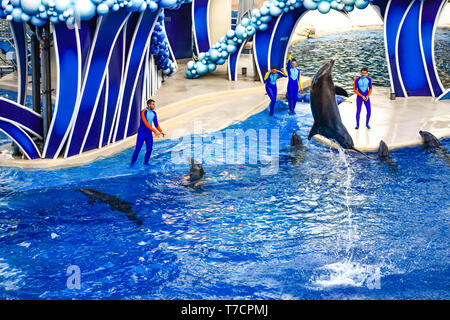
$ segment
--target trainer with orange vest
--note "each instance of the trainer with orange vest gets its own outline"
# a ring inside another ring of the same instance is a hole
[[[355,79],[354,84],[354,91],[357,95],[357,102],[356,125],[355,129],[359,129],[359,125],[360,115],[363,102],[366,108],[366,128],[370,129],[369,123],[371,115],[371,105],[370,96],[372,93],[373,88],[372,83],[372,79],[368,77],[368,69],[364,67],[361,70],[361,76]]]
[[[154,100],[151,99],[147,101],[147,108],[141,111],[141,118],[140,125],[138,130],[136,147],[134,152],[132,156],[131,167],[135,164],[142,147],[145,141],[147,150],[145,156],[144,164],[148,166],[153,147],[153,132],[157,138],[162,134],[164,136],[163,130],[161,128],[158,123],[157,116],[155,111],[156,105]],[[151,127],[154,123],[155,128]]]

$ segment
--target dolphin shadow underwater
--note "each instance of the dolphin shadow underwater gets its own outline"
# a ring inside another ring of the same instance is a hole
[[[108,204],[111,210],[120,212],[125,213],[126,217],[131,221],[135,223],[139,226],[143,225],[143,221],[137,217],[137,213],[133,211],[132,206],[133,204],[129,202],[120,199],[116,196],[111,195],[103,193],[97,190],[86,188],[82,188],[74,190],[82,193],[88,197],[89,204],[92,205],[97,202]]]
[[[194,189],[198,187],[203,185],[205,176],[205,173],[203,168],[201,164],[194,159],[189,157],[188,159],[187,159],[190,164],[190,170],[189,174],[183,175],[182,180],[183,185]]]
[[[450,156],[447,149],[443,146],[441,144],[437,138],[432,134],[430,132],[424,131],[420,130],[422,131],[419,131],[419,135],[421,136],[423,144],[422,151],[427,150],[436,155],[447,163],[447,165],[450,165]]]
[[[353,150],[369,158],[366,154],[356,149],[352,138],[343,124],[336,100],[336,91],[341,95],[348,95],[345,90],[334,85],[332,78],[332,71],[334,64],[334,60],[331,60],[320,68],[312,80],[310,104],[312,114],[314,119],[314,123],[309,133],[308,140],[310,140],[313,136],[318,134],[338,143],[343,149],[349,150]]]

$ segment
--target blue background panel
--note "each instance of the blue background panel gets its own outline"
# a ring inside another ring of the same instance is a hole
[[[261,73],[261,80],[262,82],[265,75],[269,69],[269,64],[268,58],[270,42],[274,28],[278,18],[274,18],[269,22],[267,30],[263,31],[259,31],[255,34],[254,39],[254,50],[256,54],[255,59],[256,64],[258,65]]]
[[[117,40],[112,54],[108,68],[108,99],[105,112],[106,113],[103,136],[102,139],[102,146],[108,145],[112,136],[114,118],[117,106],[117,101],[119,96],[120,86],[122,78],[123,58],[124,58],[123,49],[124,44],[123,37],[124,30],[123,29]]]
[[[167,36],[173,52],[176,59],[192,58],[192,51],[193,47],[192,38],[192,5],[189,3],[181,5],[180,9],[174,10],[165,9],[164,12],[165,16],[164,23]]]
[[[421,32],[422,34],[422,45],[424,52],[426,66],[430,79],[431,86],[434,92],[435,97],[439,97],[443,93],[443,89],[440,83],[435,65],[433,59],[434,26],[439,18],[438,14],[441,6],[446,4],[448,2],[445,0],[428,0],[422,3],[423,8],[422,11]]]
[[[27,41],[25,31],[25,24],[20,22],[15,22],[13,19],[10,23],[11,30],[13,34],[16,56],[16,60],[18,71],[18,98],[17,102],[24,106],[26,97],[27,71],[28,66],[27,61],[28,52],[27,47]]]
[[[295,27],[298,21],[305,12],[309,11],[302,6],[299,8],[285,13],[281,16],[278,24],[276,30],[274,30],[271,52],[270,62],[271,66],[276,65],[279,69],[285,66],[286,63],[285,58],[285,54],[289,44],[289,40],[293,32],[295,32]]]
[[[142,12],[143,16],[141,23],[137,27],[135,40],[130,49],[131,50],[128,54],[128,61],[127,59],[128,69],[124,71],[128,73],[124,75],[125,79],[125,83],[124,83],[122,100],[120,101],[121,105],[116,135],[114,141],[123,140],[126,136],[126,128],[129,124],[129,115],[134,112],[135,112],[139,112],[140,108],[135,106],[132,102],[135,90],[133,90],[134,85],[137,80],[141,68],[142,68],[145,55],[145,50],[150,39],[155,22],[161,11],[154,12],[146,11]]]
[[[195,33],[195,37],[197,42],[197,52],[206,52],[210,49],[208,25],[209,24],[208,17],[208,6],[209,0],[193,0],[192,6],[193,12],[193,20]]]
[[[95,113],[85,144],[83,150],[83,152],[98,148],[100,139],[103,120],[104,110],[105,109],[106,87],[107,84],[105,80],[103,87]]]
[[[391,2],[390,6],[386,13],[385,24],[386,39],[385,40],[387,48],[387,63],[389,64],[391,72],[391,82],[397,97],[404,97],[405,95],[402,89],[399,77],[399,70],[397,70],[396,59],[396,42],[398,33],[400,32],[399,28],[403,17],[408,7],[411,2],[410,0],[397,0]]]
[[[238,44],[236,52],[230,55],[228,59],[228,65],[229,69],[228,71],[230,80],[233,81],[237,81],[237,72],[239,57],[242,52],[241,51],[242,46],[246,44],[244,43],[240,44]]]
[[[58,157],[57,151],[67,138],[69,127],[75,108],[79,92],[77,84],[79,74],[81,71],[81,67],[79,64],[79,52],[77,47],[76,34],[76,29],[68,29],[65,23],[54,24],[55,49],[58,53],[58,61],[59,67],[57,71],[59,80],[58,98],[49,133],[47,137],[44,158],[51,158]]]
[[[98,95],[101,93],[102,83],[106,69],[109,55],[113,49],[116,36],[120,31],[123,23],[129,14],[125,8],[116,12],[106,15],[102,21],[99,30],[96,41],[91,50],[91,59],[84,85],[84,90],[75,124],[72,133],[70,143],[67,148],[67,156],[72,156],[81,153],[82,146],[95,105]]]
[[[19,106],[17,104],[2,97],[0,97],[0,117],[13,121],[17,123],[24,129],[31,133],[42,138],[43,132],[43,122],[42,117],[31,110],[25,107]]]
[[[96,28],[97,24],[97,18],[96,20],[95,18],[87,21],[81,21],[80,26],[78,30],[79,34],[81,51],[82,65],[82,71],[85,68],[89,54],[91,46],[93,42]]]
[[[35,159],[40,158],[40,153],[33,141],[25,132],[18,127],[13,124],[3,120],[0,120],[0,130],[2,131],[15,141],[24,154],[30,159]]]
[[[419,22],[421,2],[419,0],[415,0],[407,15],[400,32],[398,47],[398,55],[400,71],[405,88],[410,96],[431,96],[431,94],[426,75],[421,52],[419,37]]]

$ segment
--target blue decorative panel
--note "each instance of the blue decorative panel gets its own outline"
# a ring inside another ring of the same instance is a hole
[[[137,79],[136,87],[134,97],[132,97],[133,101],[132,103],[132,107],[129,118],[128,123],[127,137],[131,136],[137,133],[138,128],[140,123],[140,112],[142,108],[142,102],[144,86],[143,84],[144,80],[144,67],[141,66],[139,76]]]
[[[393,1],[390,1],[386,12],[385,23],[385,42],[387,53],[387,61],[390,72],[391,80],[391,84],[395,92],[398,97],[405,97],[407,93],[403,91],[399,75],[399,71],[397,67],[397,39],[398,34],[400,31],[401,24],[408,8],[411,3],[411,0],[397,0]]]
[[[398,51],[399,68],[404,86],[410,96],[431,96],[431,92],[428,83],[422,56],[421,43],[419,40],[419,23],[421,3],[419,0],[415,0],[409,10],[403,24],[400,32],[397,53]]]
[[[235,53],[231,54],[230,55],[228,59],[228,68],[229,80],[232,81],[237,81],[238,64],[239,58],[242,52],[242,50],[245,45],[245,43],[244,43],[237,45],[237,49]]]
[[[76,28],[72,29],[68,29],[65,23],[54,24],[54,42],[56,54],[57,66],[57,102],[56,102],[52,120],[47,137],[43,153],[43,158],[54,158],[58,157],[69,134],[72,122],[75,120],[75,109],[81,86],[81,56],[80,45],[77,34],[78,30]]]
[[[113,141],[121,140],[125,138],[129,123],[130,113],[139,113],[140,107],[133,106],[132,102],[136,89],[137,82],[140,71],[143,65],[143,61],[145,56],[145,51],[149,43],[153,27],[160,12],[152,12],[146,11],[142,13],[142,18],[138,23],[136,27],[134,39],[130,47],[124,73],[125,79],[121,87],[120,97],[118,101],[119,105],[118,118],[115,135]]]
[[[89,129],[89,132],[82,151],[85,152],[99,147],[99,143],[101,135],[102,126],[105,107],[107,86],[107,82],[105,80],[102,92],[101,91],[100,97],[98,101],[97,106],[93,120]]]
[[[422,13],[420,26],[422,45],[426,69],[428,73],[431,87],[436,98],[443,94],[444,90],[438,75],[434,59],[434,50],[433,46],[435,29],[438,22],[440,10],[446,5],[447,1],[445,0],[428,0],[421,3],[422,7]]]
[[[96,18],[86,21],[81,21],[78,30],[80,42],[80,46],[82,66],[82,71],[85,70],[87,60],[89,56],[91,45],[94,41],[94,38],[97,25],[97,19]]]
[[[86,70],[86,75],[84,80],[81,99],[76,120],[70,136],[65,156],[72,156],[81,153],[91,121],[91,119],[94,115],[103,84],[108,63],[112,51],[117,38],[129,14],[126,9],[106,15],[102,19],[95,38],[96,40],[91,49],[90,56]]]
[[[206,52],[210,49],[209,31],[209,18],[208,20],[209,2],[211,0],[193,0],[192,5],[192,12],[194,28],[194,35],[197,52]]]
[[[105,111],[106,112],[104,126],[102,141],[102,146],[108,145],[112,138],[113,130],[113,124],[116,114],[117,106],[117,102],[119,95],[120,89],[120,85],[122,80],[122,76],[124,64],[124,55],[123,48],[124,44],[123,35],[124,31],[122,31],[117,40],[112,54],[108,68],[108,75],[107,79],[108,83],[108,96],[107,103]]]
[[[28,58],[27,41],[25,31],[25,26],[23,22],[10,21],[10,26],[13,37],[16,56],[17,69],[18,79],[18,95],[17,102],[22,105],[25,105],[26,94],[27,76]]]
[[[43,132],[43,121],[41,115],[26,107],[4,98],[0,96],[0,118],[5,119],[8,121],[13,122],[36,137],[42,138]]]
[[[278,23],[275,28],[273,32],[271,43],[271,47],[269,48],[270,56],[270,66],[277,66],[280,70],[280,68],[285,67],[286,61],[286,52],[288,49],[289,41],[293,32],[295,32],[295,28],[299,20],[308,10],[302,6],[296,10],[292,10],[280,16]]]
[[[263,31],[259,31],[255,34],[253,44],[254,48],[255,60],[261,80],[263,80],[264,75],[266,74],[269,69],[269,49],[272,37],[273,32],[276,24],[279,18],[273,19],[269,22],[267,30]]]
[[[191,58],[193,46],[192,39],[192,7],[190,3],[188,4],[184,4],[177,10],[164,9],[165,18],[164,22],[167,36],[175,57],[177,59]]]
[[[38,149],[34,142],[24,130],[14,124],[4,120],[5,119],[0,119],[0,130],[9,136],[19,147],[28,159],[35,159],[40,158],[40,154]]]

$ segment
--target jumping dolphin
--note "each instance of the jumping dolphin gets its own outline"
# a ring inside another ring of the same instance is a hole
[[[387,168],[392,172],[396,172],[398,171],[397,167],[390,154],[387,144],[382,140],[381,140],[379,145],[378,152],[378,158],[380,162],[386,164]]]
[[[190,172],[182,177],[183,183],[185,186],[194,188],[202,184],[205,176],[205,173],[203,168],[202,165],[192,158],[191,158],[186,159],[190,162]]]
[[[427,149],[436,154],[444,160],[449,166],[450,164],[450,157],[446,148],[442,146],[438,139],[432,134],[429,132],[420,130],[419,133],[422,139],[423,145],[423,149]]]
[[[367,155],[355,148],[352,138],[343,124],[341,118],[336,100],[336,88],[332,79],[332,71],[334,64],[334,60],[331,61],[322,66],[313,78],[311,89],[311,103],[310,103],[312,114],[314,118],[314,123],[309,134],[308,139],[309,141],[314,135],[319,134],[329,139],[336,141],[342,148],[354,150],[368,157]]]
[[[89,204],[93,205],[96,201],[102,203],[108,204],[112,210],[120,212],[125,213],[125,214],[129,220],[134,222],[140,226],[144,223],[138,217],[137,219],[137,214],[133,211],[132,207],[132,203],[119,199],[117,196],[109,195],[93,189],[85,188],[76,189],[76,191],[83,193],[89,197]]]

